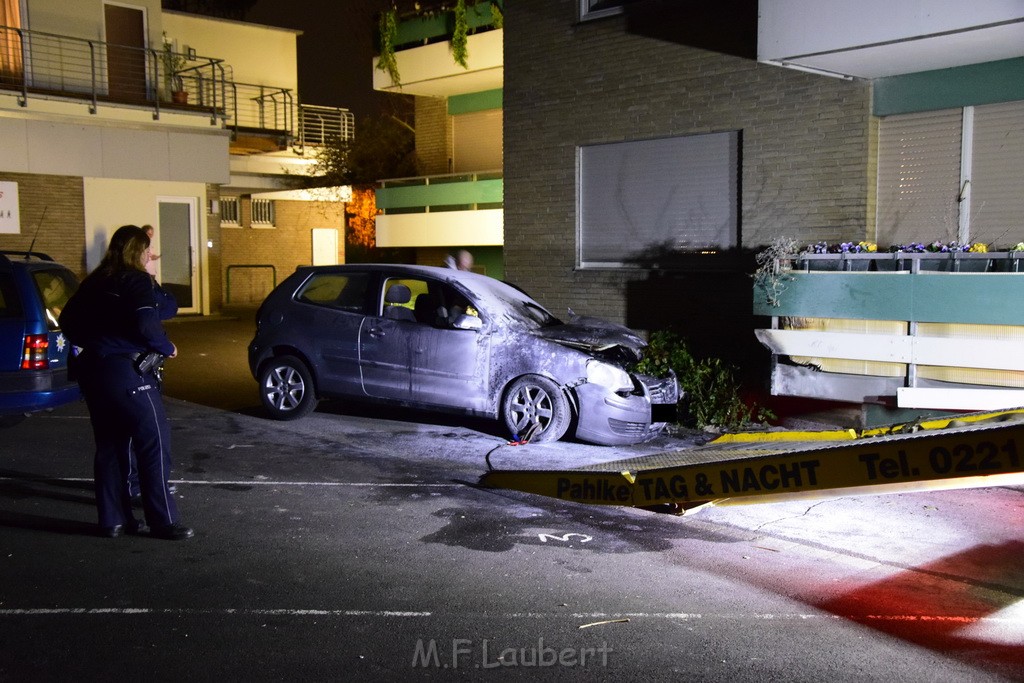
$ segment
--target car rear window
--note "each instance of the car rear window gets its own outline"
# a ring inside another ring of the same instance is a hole
[[[0,272],[0,318],[10,318],[19,317],[23,314],[21,303],[16,290],[12,274],[8,272]]]
[[[318,273],[311,276],[296,294],[297,300],[307,303],[336,308],[353,312],[362,312],[365,307],[369,278],[369,273]]]
[[[78,284],[77,279],[68,271],[61,269],[40,269],[32,272],[33,279],[40,296],[49,329],[54,330],[59,329],[58,318],[71,295],[76,291]]]

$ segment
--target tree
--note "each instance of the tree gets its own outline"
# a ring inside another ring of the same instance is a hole
[[[363,119],[356,125],[356,134],[352,140],[332,140],[319,151],[312,171],[311,184],[316,186],[359,185],[371,185],[382,179],[414,176],[418,174],[415,152],[415,142],[413,129],[393,116],[380,115]]]
[[[418,175],[413,129],[394,116],[379,115],[361,120],[357,125],[355,138],[345,141],[334,139],[319,150],[310,175],[306,181],[310,187],[352,186],[353,196],[347,207],[346,258],[349,262],[378,261],[402,261],[402,254],[395,250],[382,250],[375,246],[375,218],[377,214],[374,192],[375,185],[380,179],[407,177]]]

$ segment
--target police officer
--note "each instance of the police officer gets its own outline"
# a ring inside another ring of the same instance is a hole
[[[89,409],[96,445],[94,461],[95,490],[101,536],[114,537],[145,532],[148,523],[151,537],[179,541],[193,536],[193,529],[180,524],[177,505],[168,488],[170,461],[170,432],[155,371],[142,371],[136,366],[151,351],[173,358],[177,351],[162,328],[159,310],[161,296],[146,269],[150,240],[143,229],[127,224],[115,232],[100,265],[86,277],[59,317],[62,330],[73,345],[83,350],[74,358],[74,371]],[[135,519],[127,484],[132,450],[137,459],[145,522]]]
[[[152,266],[158,256],[151,254],[147,263],[147,271],[154,279],[154,294],[157,302],[158,318],[162,321],[174,318],[178,311],[178,304],[174,296],[164,290],[156,280]],[[133,450],[130,454],[128,478],[127,484],[129,488],[129,493],[134,507],[141,507],[142,501],[138,468]],[[151,241],[151,246],[154,234],[152,226],[145,225],[141,227]],[[168,483],[168,491],[173,494],[177,491],[174,483]],[[167,465],[167,471],[169,476],[171,465],[168,460]]]

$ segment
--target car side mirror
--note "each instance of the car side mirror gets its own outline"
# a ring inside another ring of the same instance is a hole
[[[470,330],[478,330],[482,329],[482,321],[479,317],[466,314],[460,314],[455,320],[452,325],[453,329]]]

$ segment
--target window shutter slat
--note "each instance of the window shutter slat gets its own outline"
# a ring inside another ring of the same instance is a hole
[[[885,245],[939,240],[948,241],[956,240],[958,235],[958,201],[960,177],[961,129],[962,111],[957,109],[887,117],[879,123],[878,193],[877,228],[878,241]]]
[[[998,248],[1012,245],[1024,240],[1024,102],[1019,101],[975,107],[973,163],[971,175],[971,240],[988,243]]]
[[[579,230],[581,266],[617,266],[642,264],[666,255],[711,249],[718,250],[738,246],[737,188],[738,184],[738,131],[731,132],[586,146],[579,149]]]

